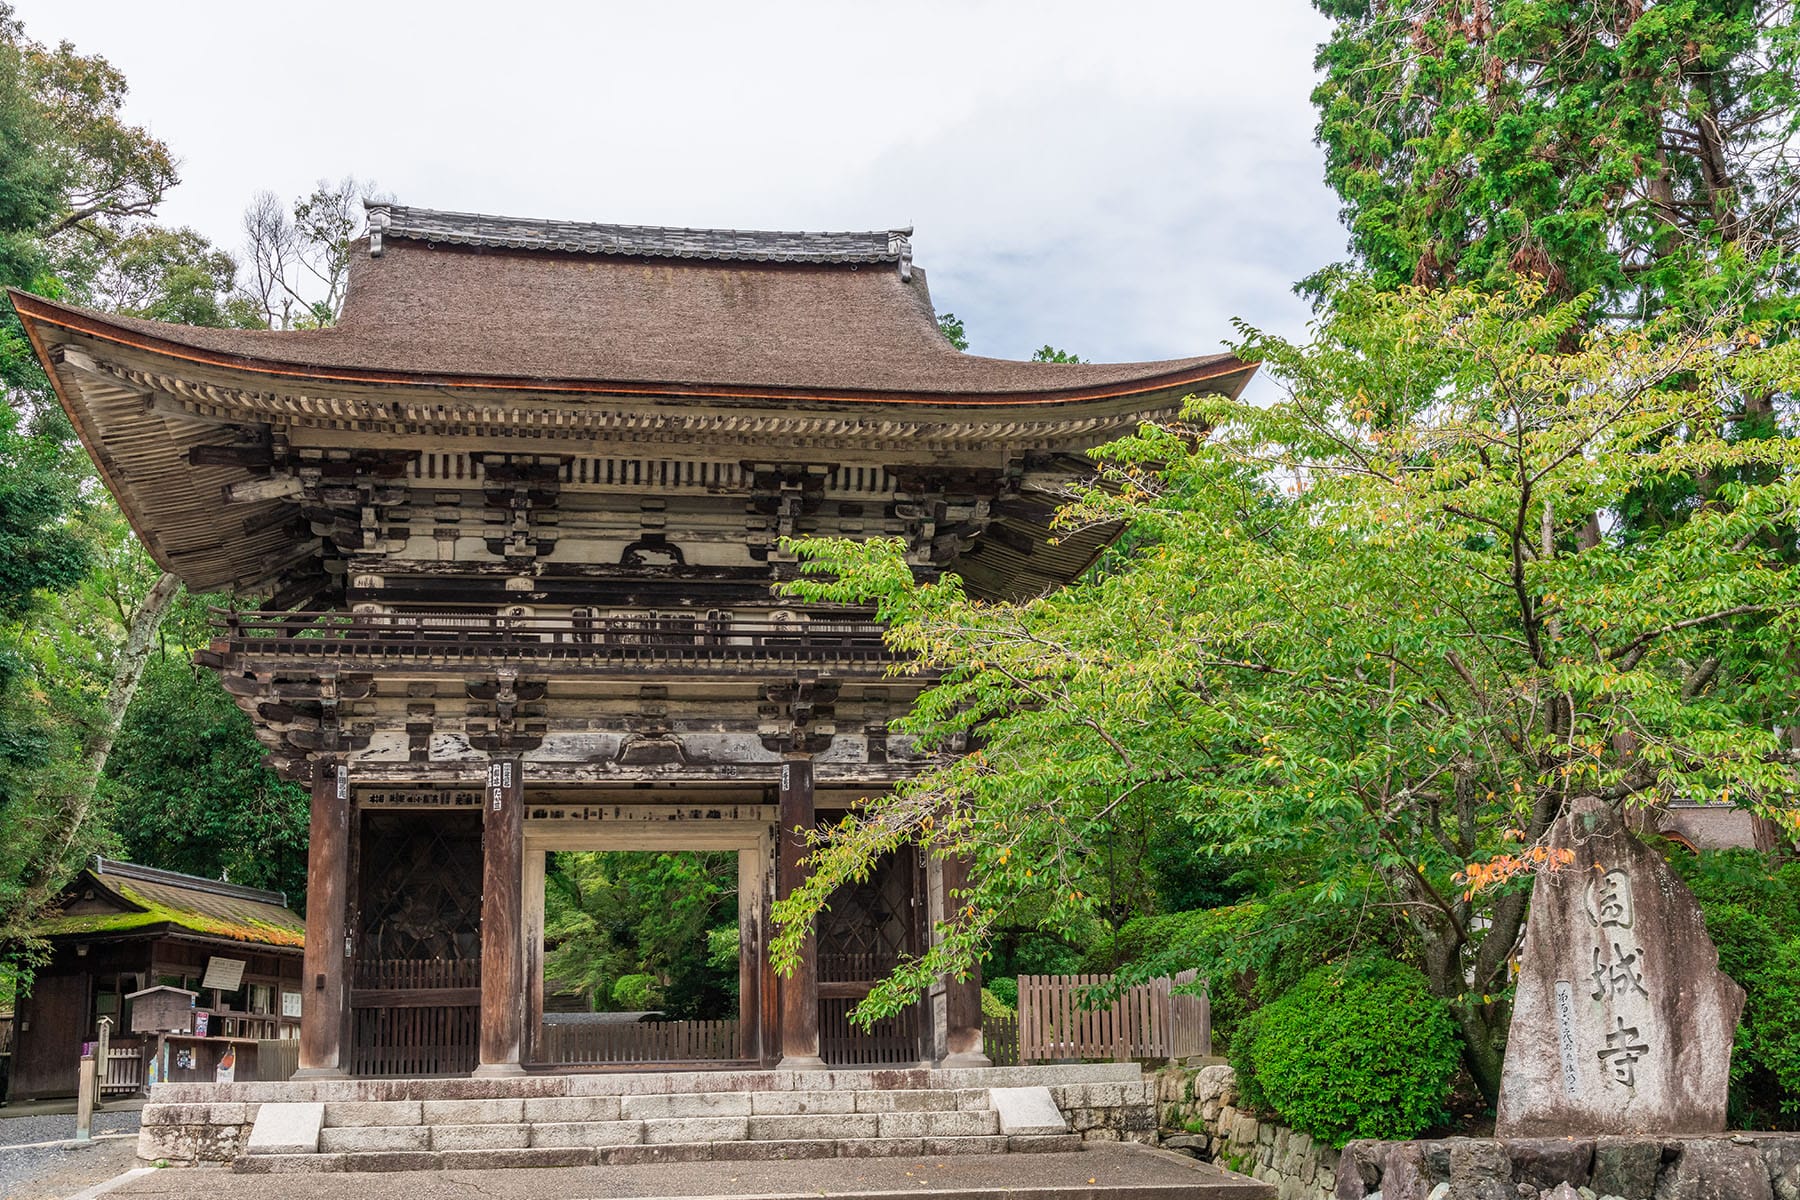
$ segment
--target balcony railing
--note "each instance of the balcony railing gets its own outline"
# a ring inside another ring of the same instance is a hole
[[[831,616],[781,620],[708,617],[650,617],[512,616],[464,612],[274,612],[213,610],[213,627],[231,653],[245,658],[365,661],[522,662],[551,665],[562,661],[574,668],[601,665],[647,663],[694,667],[816,662],[881,668],[898,657],[885,645],[879,623]]]

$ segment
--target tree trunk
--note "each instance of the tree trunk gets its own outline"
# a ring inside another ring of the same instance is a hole
[[[97,785],[125,716],[140,681],[159,628],[180,589],[180,580],[166,571],[156,581],[131,617],[113,680],[106,699],[104,722],[89,746],[85,756],[90,792]],[[85,819],[85,807],[79,816]]]

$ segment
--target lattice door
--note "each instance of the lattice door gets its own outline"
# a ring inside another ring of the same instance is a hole
[[[476,1064],[480,981],[480,884],[482,868],[480,817],[472,813],[371,813],[363,815],[352,985],[352,1071],[359,1075],[427,1075],[465,1073]]]
[[[919,953],[923,946],[923,911],[914,901],[923,896],[921,863],[915,850],[906,848],[884,859],[866,880],[843,887],[833,894],[819,920],[817,940],[819,970],[821,1054],[829,1064],[846,1066],[912,1064],[928,1056],[924,1043],[926,1027],[924,1004],[914,1004],[896,1016],[877,1022],[867,1032],[849,1021],[850,1012],[874,983],[888,975],[903,957]]]

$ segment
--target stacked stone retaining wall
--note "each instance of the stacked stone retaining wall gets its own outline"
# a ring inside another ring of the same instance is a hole
[[[1340,1151],[1237,1106],[1236,1078],[1228,1065],[1214,1064],[1196,1068],[1170,1068],[1156,1076],[1156,1093],[1164,1146],[1274,1184],[1279,1200],[1800,1200],[1800,1135],[1784,1133],[1731,1134],[1703,1137],[1442,1138],[1395,1142],[1354,1141]]]

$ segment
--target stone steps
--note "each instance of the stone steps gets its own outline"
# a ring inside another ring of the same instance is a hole
[[[1155,1141],[1150,1086],[1130,1064],[1120,1066],[893,1072],[676,1072],[486,1080],[383,1080],[230,1085],[214,1088],[207,1104],[192,1084],[159,1089],[146,1111],[139,1154],[150,1161],[231,1161],[238,1172],[381,1171],[527,1165],[628,1165],[665,1162],[788,1160],[1075,1150],[1086,1140]]]

